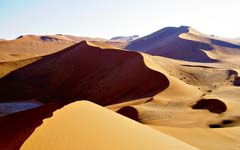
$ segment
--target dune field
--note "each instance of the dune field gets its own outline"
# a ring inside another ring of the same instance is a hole
[[[14,40],[0,40],[0,149],[7,150],[13,150],[17,149],[26,150],[100,149],[152,150],[163,149],[176,150],[180,149],[223,150],[235,150],[240,149],[240,98],[240,44],[238,40],[206,35],[188,26],[168,27],[143,37],[134,36],[126,37],[116,37],[110,40],[95,38],[80,37],[59,34],[43,36],[31,35],[21,36]]]

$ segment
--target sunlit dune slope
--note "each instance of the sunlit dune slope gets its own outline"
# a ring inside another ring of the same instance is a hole
[[[133,99],[151,96],[165,90],[169,85],[169,80],[165,75],[157,71],[152,70],[145,65],[146,62],[141,54],[136,52],[111,49],[100,48],[93,44],[84,41],[54,54],[45,57],[31,64],[12,72],[0,80],[0,99],[5,101],[9,100],[28,99],[36,98],[45,101],[52,100],[56,100],[60,102],[70,102],[79,99],[88,99],[102,105],[106,105]]]
[[[169,149],[173,150],[181,149],[188,150],[197,148],[186,144],[176,139],[161,133],[146,126],[140,124],[136,122],[124,117],[117,114],[111,111],[86,101],[82,101],[80,102],[75,102],[66,106],[63,108],[54,112],[53,117],[44,120],[43,124],[35,130],[31,136],[24,143],[21,148],[23,150],[28,150],[36,149],[41,150],[45,150],[84,149],[90,149],[88,150],[97,149],[117,149],[121,150],[124,149],[129,150],[140,149],[144,150],[155,149]]]
[[[151,97],[130,102],[109,106],[110,109],[117,111],[130,106],[135,108],[138,113],[137,120],[144,124],[150,125],[187,128],[221,128],[239,126],[240,122],[240,116],[239,109],[240,111],[239,95],[240,97],[238,81],[239,83],[239,76],[238,71],[239,65],[226,62],[216,63],[195,63],[170,59],[159,56],[152,56],[145,54],[146,63],[151,69],[160,71],[167,77],[170,83],[167,89]],[[128,116],[130,114],[126,113],[124,114]]]

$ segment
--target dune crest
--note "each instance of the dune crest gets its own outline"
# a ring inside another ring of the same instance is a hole
[[[35,130],[33,134],[28,138],[22,146],[20,150],[30,150],[34,149],[43,150],[76,149],[118,149],[135,150],[143,149],[141,150],[158,149],[169,149],[173,150],[176,149],[193,150],[198,149],[192,146],[145,126],[138,123],[127,118],[117,114],[111,111],[86,101],[82,101],[78,102],[75,102],[66,106],[61,109],[54,112],[53,117],[44,120],[43,124]]]
[[[217,60],[212,59],[207,56],[205,52],[201,50],[205,50],[209,51],[213,49],[209,44],[204,43],[195,41],[187,40],[180,38],[179,35],[189,32],[189,27],[185,26],[182,26],[178,28],[172,27],[168,27],[160,30],[144,37],[138,39],[129,43],[125,48],[130,50],[134,50],[148,53],[152,55],[164,56],[165,57],[181,60],[197,62],[217,62]]]
[[[177,28],[175,27],[168,27],[160,30],[144,37],[138,39],[129,43],[125,48],[131,50],[139,51],[148,53],[152,55],[163,56],[169,58],[193,62],[212,63],[214,62],[227,61],[225,55],[231,55],[235,54],[240,55],[240,44],[236,41],[229,39],[206,35],[190,27],[186,26],[182,26]]]
[[[136,52],[116,50],[117,49],[105,49],[90,45],[85,41],[53,54],[45,57],[31,64],[12,72],[0,80],[0,95],[4,95],[0,99],[5,100],[31,99],[34,98],[41,99],[45,101],[52,100],[56,100],[60,102],[70,102],[79,99],[88,99],[102,105],[107,105],[128,100],[145,97],[152,96],[166,89],[169,84],[168,78],[162,73],[149,69],[145,64],[143,56]]]
[[[0,41],[0,101],[4,102],[0,108],[0,116],[4,115],[0,120],[0,148],[18,149],[26,139],[31,136],[23,145],[22,149],[97,149],[129,149],[189,149],[192,145],[202,149],[238,149],[240,117],[239,87],[240,83],[240,45],[239,41],[204,34],[188,26],[168,27],[141,38],[128,41],[128,37],[115,37],[121,40],[108,40],[96,38],[79,37],[59,34],[38,36],[34,35],[21,36],[17,39],[9,41]],[[40,105],[33,108],[23,104],[27,100],[33,100]],[[182,140],[190,145],[165,135],[162,132]],[[92,102],[81,101],[76,103],[75,100],[87,99]],[[52,118],[51,113],[65,105],[65,107],[56,111]],[[158,129],[161,133],[148,128],[148,126]],[[110,111],[97,105],[106,106]],[[44,120],[41,126],[42,120],[47,117],[51,117]],[[123,46],[131,51],[122,48]],[[47,133],[51,135],[46,137]]]

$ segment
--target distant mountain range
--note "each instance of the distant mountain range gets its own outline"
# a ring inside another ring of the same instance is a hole
[[[114,37],[109,40],[112,40],[121,41],[130,42],[139,38],[139,36],[138,35],[135,35],[131,36],[120,36]]]

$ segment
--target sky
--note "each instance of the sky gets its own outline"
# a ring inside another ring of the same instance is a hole
[[[79,36],[110,38],[116,36],[123,36],[136,35],[144,36],[165,27],[172,26],[176,26],[177,27],[183,25],[190,26],[204,33],[225,37],[232,38],[240,37],[240,22],[239,18],[240,12],[240,0],[0,0],[0,38],[13,39],[21,35],[34,34],[38,35],[61,34],[67,34]]]

